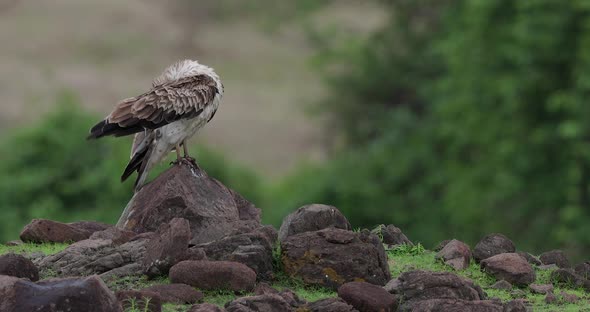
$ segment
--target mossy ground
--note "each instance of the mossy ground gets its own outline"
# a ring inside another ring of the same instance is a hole
[[[510,290],[499,290],[490,288],[497,281],[479,269],[479,265],[472,262],[468,269],[461,271],[455,271],[451,268],[435,260],[435,253],[424,249],[420,244],[415,246],[401,246],[387,251],[392,277],[397,277],[403,272],[411,270],[453,271],[472,280],[483,288],[490,298],[494,297],[506,301],[517,299],[526,299],[532,306],[534,311],[590,311],[590,295],[582,289],[571,288],[566,285],[555,285],[554,291],[559,301],[555,304],[546,304],[544,301],[545,295],[534,294],[527,288],[514,287]],[[279,290],[287,288],[291,289],[302,298],[308,301],[314,301],[325,298],[338,296],[335,291],[321,287],[304,285],[301,281],[290,278],[279,271],[272,286]],[[167,278],[149,280],[144,277],[127,277],[106,281],[109,288],[115,291],[123,289],[139,289],[156,284],[169,283]],[[42,252],[47,255],[56,253],[66,248],[68,244],[24,244],[19,246],[8,246],[0,245],[0,254],[12,252],[23,254],[27,254],[35,252]],[[242,293],[238,294],[228,291],[204,291],[205,296],[203,301],[221,306],[239,296],[251,295],[251,293]],[[546,284],[551,283],[550,276],[552,270],[541,270],[535,267],[537,284]],[[187,311],[190,305],[184,305],[164,304],[163,311],[168,312]],[[559,294],[563,291],[581,298],[576,304],[564,302]],[[55,275],[51,272],[42,272],[42,278],[49,278]],[[135,307],[127,312],[138,312],[143,311],[142,307]]]

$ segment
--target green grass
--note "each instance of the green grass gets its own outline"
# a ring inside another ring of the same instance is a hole
[[[28,243],[24,243],[17,246],[7,246],[0,243],[0,254],[12,253],[23,254],[23,255],[28,254],[35,252],[41,252],[46,255],[51,255],[60,252],[70,245],[69,244],[61,243],[46,243],[42,244]]]
[[[590,295],[580,288],[576,288],[571,285],[554,285],[558,303],[549,305],[544,302],[545,295],[534,294],[527,288],[514,287],[509,290],[499,290],[490,288],[497,281],[492,277],[481,271],[479,265],[472,262],[468,268],[461,271],[457,271],[439,261],[435,260],[435,252],[425,250],[422,245],[418,244],[413,246],[403,245],[386,250],[392,278],[398,277],[401,273],[411,270],[425,270],[442,272],[446,271],[453,272],[472,280],[484,290],[489,298],[498,298],[504,302],[520,298],[526,299],[531,305],[534,311],[590,311],[589,303]],[[338,296],[335,291],[323,287],[306,285],[301,280],[289,277],[281,272],[277,272],[276,277],[271,286],[279,290],[290,289],[303,299],[310,302],[326,298]],[[149,279],[144,276],[129,276],[104,281],[112,291],[127,289],[141,289],[157,284],[165,284],[170,283],[169,278]],[[27,243],[19,246],[8,246],[0,245],[0,254],[12,252],[22,254],[28,254],[36,252],[42,252],[47,255],[56,253],[66,248],[68,244],[31,244]],[[235,293],[231,291],[217,290],[215,291],[204,291],[204,302],[222,306],[240,296],[254,295],[250,293]],[[541,270],[535,267],[536,277],[536,284],[551,284],[551,270]],[[162,307],[164,312],[187,311],[190,305],[166,304]],[[582,299],[574,304],[564,302],[560,295],[562,291],[576,295]],[[45,271],[41,273],[42,280],[56,276],[55,272]],[[280,264],[280,248],[276,247],[274,252],[275,264]],[[126,312],[142,312],[144,307],[134,306]],[[513,291],[520,291],[521,297]]]

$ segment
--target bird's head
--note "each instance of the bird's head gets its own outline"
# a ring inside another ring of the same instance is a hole
[[[190,60],[186,60],[178,61],[164,70],[162,74],[155,79],[154,78],[153,85],[154,87],[161,84],[183,78],[200,75],[207,75],[212,77],[216,81],[218,85],[221,85],[221,81],[219,76],[215,73],[214,69],[205,65],[201,64],[195,60]]]

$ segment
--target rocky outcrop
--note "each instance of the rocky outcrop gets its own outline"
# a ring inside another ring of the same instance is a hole
[[[174,218],[183,218],[189,221],[192,236],[190,244],[198,244],[210,242],[220,239],[226,236],[250,232],[260,226],[260,210],[241,196],[201,170],[183,162],[172,167],[158,176],[155,180],[141,188],[133,197],[127,206],[117,225],[120,229],[130,230],[138,233],[156,231],[161,224],[167,224]]]
[[[41,270],[51,270],[61,276],[85,276],[95,274],[101,274],[102,277],[117,276],[140,274],[142,272],[141,265],[142,260],[145,253],[145,248],[148,238],[140,238],[120,245],[116,245],[110,240],[99,239],[95,240],[85,240],[72,244],[64,250],[56,254],[43,258],[38,264]]]
[[[352,228],[345,216],[335,207],[321,204],[312,204],[301,207],[283,219],[283,221],[279,231],[279,240],[281,241],[285,240],[289,236],[305,232],[314,231],[332,227],[347,230],[351,230]]]
[[[486,236],[479,241],[476,245],[473,251],[473,257],[476,262],[481,262],[480,261],[498,254],[505,253],[515,253],[516,248],[512,241],[505,236],[497,233],[486,235]]]
[[[273,276],[273,251],[277,237],[277,231],[271,226],[265,226],[248,233],[228,236],[210,243],[197,245],[191,248],[191,250],[202,250],[207,256],[208,260],[227,261],[232,261],[241,263],[246,265],[256,272],[258,280],[270,280]]]
[[[338,289],[338,296],[342,298],[346,302],[351,305],[359,311],[374,312],[395,312],[397,307],[395,297],[388,292],[384,288],[365,282],[351,282],[342,285]]]
[[[187,220],[180,218],[174,218],[169,223],[160,225],[153,238],[148,241],[146,245],[146,250],[142,265],[144,273],[151,277],[167,275],[171,267],[175,264],[187,258],[188,246],[191,236],[189,224]]]
[[[281,243],[283,269],[287,274],[301,279],[308,284],[315,284],[330,287],[335,289],[346,282],[357,281],[364,281],[383,286],[390,278],[390,273],[383,245],[377,236],[366,231],[360,233],[332,228],[319,231],[306,232],[291,236]]]
[[[88,221],[84,221],[69,223],[65,223],[43,219],[35,219],[25,226],[20,235],[20,239],[25,242],[33,242],[37,243],[48,242],[62,243],[75,242],[87,239],[95,232],[102,231],[113,226],[102,223]]]
[[[35,283],[8,276],[0,276],[0,311],[5,312],[62,311],[112,312],[119,312],[121,309],[114,294],[109,290],[99,277],[93,276],[82,278],[73,278],[48,280]]]
[[[481,266],[483,270],[492,275],[499,280],[505,280],[514,285],[525,286],[534,282],[536,277],[532,267],[525,258],[515,253],[504,253],[493,256],[481,261]]]
[[[199,261],[187,260],[174,265],[170,270],[169,275],[171,282],[185,284],[202,289],[206,290],[223,289],[237,291],[249,291],[254,289],[256,278],[255,272],[241,263],[225,261]]]
[[[471,251],[468,245],[460,241],[454,239],[449,242],[436,254],[435,258],[440,260],[456,270],[461,270],[465,269],[469,267],[471,256]]]
[[[19,255],[12,253],[11,253],[0,256],[0,275],[5,275],[17,277],[22,278],[27,278],[32,281],[36,281],[39,280],[39,273],[38,269],[31,260],[21,255]]]

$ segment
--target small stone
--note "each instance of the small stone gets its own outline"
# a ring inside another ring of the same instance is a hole
[[[203,303],[201,304],[194,305],[187,311],[190,312],[225,312],[225,309],[219,307],[215,305],[208,303]]]
[[[62,243],[75,242],[87,239],[95,232],[107,229],[110,225],[97,222],[84,221],[69,223],[65,223],[43,219],[35,219],[25,226],[20,235],[20,239],[25,242],[33,242],[37,243],[46,242],[51,242]]]
[[[473,252],[473,256],[476,262],[479,262],[490,257],[500,254],[505,253],[514,253],[516,249],[512,241],[505,236],[501,234],[494,233],[486,236],[479,241],[476,245]]]
[[[513,298],[525,298],[527,295],[525,291],[521,289],[514,289],[516,290],[512,290],[510,293]]]
[[[531,292],[539,294],[546,294],[553,291],[554,288],[552,284],[533,284],[529,285]]]
[[[530,264],[535,265],[537,266],[542,265],[541,261],[529,253],[521,251],[517,252],[517,254],[518,254],[525,258]]]
[[[382,287],[364,282],[352,282],[341,285],[338,289],[338,296],[358,310],[360,311],[375,312],[391,312],[395,311],[397,306],[395,298]]]
[[[320,312],[359,312],[355,308],[350,305],[340,298],[325,298],[327,299],[322,299],[308,304],[301,309],[301,311]]]
[[[559,250],[552,250],[541,254],[539,258],[542,263],[546,265],[553,264],[557,265],[560,268],[568,268],[570,267],[570,263],[563,251]]]
[[[267,294],[265,295],[244,297],[238,298],[226,304],[225,308],[227,312],[246,312],[267,311],[271,312],[274,311],[278,311],[291,312],[295,311],[281,296],[273,294]]]
[[[504,304],[504,311],[502,312],[527,312],[527,308],[525,302],[527,301],[523,299],[515,299],[517,300],[512,300]]]
[[[586,279],[590,279],[590,263],[588,262],[584,262],[579,264],[574,267],[575,272],[581,276]]]
[[[382,237],[382,242],[390,248],[394,246],[405,245],[409,245],[413,246],[413,244],[399,228],[391,224],[387,225],[380,225],[375,228],[372,233],[381,237]]]
[[[504,280],[500,280],[491,286],[490,288],[495,289],[505,290],[509,290],[512,289],[512,284]]]
[[[23,241],[19,240],[11,240],[13,241],[9,241],[4,244],[7,246],[19,246],[23,244]]]
[[[24,256],[12,253],[11,253],[0,256],[0,275],[5,275],[17,277],[22,278],[27,278],[32,281],[39,281],[39,273],[38,268],[34,265],[32,261],[24,257]]]
[[[444,240],[442,241],[433,248],[433,251],[437,252],[443,249],[451,240]]]
[[[577,287],[584,286],[585,279],[581,276],[576,273],[573,269],[557,269],[551,273],[550,277],[552,282],[555,283],[571,287]]]

